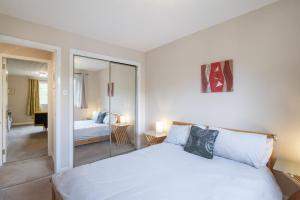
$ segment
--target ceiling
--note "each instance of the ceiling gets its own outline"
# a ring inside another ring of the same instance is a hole
[[[36,0],[0,0],[0,13],[5,14],[52,27],[75,33],[110,43],[141,51],[147,51],[165,44],[190,34],[246,13],[276,1],[278,0],[50,0],[46,1]]]
[[[12,75],[25,76],[40,78],[44,78],[46,77],[41,77],[40,74],[44,74],[47,75],[47,63],[45,63],[29,61],[14,59],[9,58],[8,60],[7,58],[7,67],[8,75]]]
[[[74,68],[78,70],[92,71],[96,71],[109,67],[109,62],[100,60],[98,59],[89,58],[77,56],[75,56],[74,59]]]

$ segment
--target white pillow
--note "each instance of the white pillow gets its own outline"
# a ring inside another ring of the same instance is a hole
[[[111,124],[115,124],[117,121],[117,116],[115,114],[111,114],[110,116]],[[104,118],[103,123],[105,124],[109,124],[109,114],[108,112]]]
[[[90,118],[94,121],[96,121],[100,112],[93,112],[92,114],[92,118]]]
[[[263,159],[261,164],[262,166],[266,166],[266,165],[268,162],[273,152],[273,139],[267,138],[267,142],[265,155]]]
[[[243,133],[235,131],[231,131],[219,128],[215,129],[211,128],[214,130],[218,130],[219,134],[216,140],[214,148],[214,155],[229,159],[250,165],[251,166],[258,168],[265,166],[268,160],[266,156],[270,153],[267,150],[267,136],[259,134]]]
[[[174,144],[179,145],[185,145],[188,139],[190,133],[191,125],[172,125],[166,138],[164,141],[165,142]]]

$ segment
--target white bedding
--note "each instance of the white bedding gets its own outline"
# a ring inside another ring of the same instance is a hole
[[[257,169],[248,165],[215,156],[212,160],[207,159],[185,152],[181,146],[167,143],[162,143],[137,151],[128,154],[110,158],[90,164],[78,167],[53,176],[53,181],[57,189],[65,200],[128,200],[183,200],[185,199],[192,200],[282,200],[282,194],[271,173],[267,167]]]
[[[96,137],[101,136],[109,135],[109,126],[106,124],[101,124],[97,123],[93,120],[81,120],[79,121],[75,121],[74,124],[74,135],[75,141],[82,140],[84,140]]]

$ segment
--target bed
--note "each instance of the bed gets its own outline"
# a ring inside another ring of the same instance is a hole
[[[161,143],[127,154],[114,157],[72,169],[52,176],[53,194],[53,199],[58,200],[86,200],[117,199],[128,200],[141,199],[145,200],[162,199],[166,200],[170,199],[175,200],[179,199],[216,200],[222,199],[239,200],[241,199],[246,200],[262,199],[267,200],[282,200],[282,194],[269,168],[274,161],[274,154],[271,158],[267,166],[258,169],[251,166],[217,156],[210,160],[185,152],[182,146],[166,143]],[[273,137],[270,133],[267,137]]]
[[[74,136],[75,146],[83,145],[98,142],[105,141],[110,139],[109,129],[109,125],[107,124],[103,124],[97,123],[93,120],[81,120],[77,121],[74,121]]]

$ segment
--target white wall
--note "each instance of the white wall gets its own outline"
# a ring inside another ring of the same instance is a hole
[[[13,120],[13,124],[28,123],[33,123],[33,119],[32,116],[28,116],[26,113],[27,109],[28,87],[28,79],[30,79],[26,76],[19,76],[9,75],[7,76],[8,82],[8,88],[10,88],[14,90],[14,94],[10,95],[8,95],[8,110],[12,112]]]
[[[28,81],[30,77],[26,76],[13,75],[9,75],[7,76],[8,84],[8,88],[10,88],[14,90],[14,94],[10,95],[8,95],[8,110],[12,112],[13,118],[13,124],[24,124],[33,123],[33,116],[29,116],[25,113],[27,113],[28,92]],[[47,105],[41,105],[41,111],[46,112],[47,112]]]
[[[107,94],[107,85],[109,82],[109,67],[103,69],[98,71],[99,83],[100,97],[99,101],[100,109],[98,110],[103,111],[109,111],[109,98]]]
[[[112,113],[114,113],[126,116],[128,123],[134,123],[135,119],[135,68],[126,65],[116,64],[111,63],[111,80],[114,84],[114,95],[111,99],[111,105]],[[107,95],[107,84],[109,80],[109,69],[108,68],[99,71],[100,89],[101,92],[100,105],[101,110],[105,111],[109,111],[109,99]]]
[[[147,53],[146,58],[147,69],[146,73],[147,89],[146,113],[147,129],[153,129],[156,120],[175,120],[188,121],[224,127],[271,132],[280,136],[276,149],[280,157],[300,161],[300,66],[300,36],[300,0],[284,0],[258,10],[181,39]],[[234,59],[234,92],[228,93],[201,93],[200,86],[200,65],[226,59]]]
[[[111,105],[112,111],[113,113],[117,113],[125,116],[129,124],[134,123],[135,119],[135,68],[130,66],[123,65],[117,64],[112,64],[111,67],[111,80],[114,84],[114,95],[111,99]]]
[[[71,118],[69,110],[71,105],[69,96],[70,70],[70,49],[77,49],[98,54],[104,55],[137,62],[141,64],[140,71],[141,82],[139,86],[141,91],[140,104],[140,109],[141,113],[145,113],[144,109],[145,93],[144,88],[145,90],[145,57],[143,53],[126,48],[108,44],[107,43],[84,37],[56,29],[26,21],[0,14],[0,34],[11,36],[33,41],[61,47],[62,51],[61,59],[62,63],[61,80],[61,90],[63,91],[61,101],[62,105],[61,110],[61,122],[62,126],[60,131],[56,133],[62,142],[60,146],[62,151],[58,152],[60,161],[57,163],[61,163],[57,167],[58,170],[66,169],[72,166],[72,156],[70,147],[73,142],[70,137],[70,130],[69,119]],[[142,132],[144,128],[144,115],[141,115],[139,120],[140,124],[140,131]]]
[[[46,60],[52,60],[52,53],[48,51],[40,50],[32,48],[24,47],[21,46],[4,43],[0,43],[0,53],[23,57],[32,58]]]

